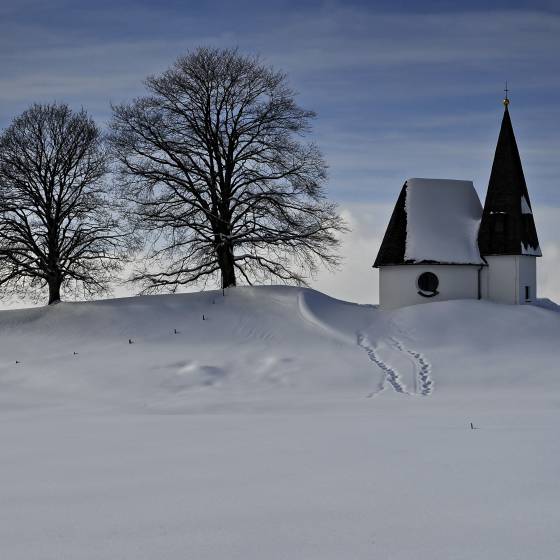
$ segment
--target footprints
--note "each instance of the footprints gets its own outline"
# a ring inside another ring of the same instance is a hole
[[[399,340],[395,338],[390,338],[393,344],[399,351],[407,354],[411,357],[415,364],[416,382],[417,393],[426,396],[431,394],[433,389],[433,381],[431,378],[431,365],[422,354],[409,349]]]
[[[367,396],[371,397],[385,389],[387,383],[395,392],[403,394],[429,396],[433,391],[433,381],[431,377],[432,367],[428,360],[420,353],[410,349],[399,339],[392,337],[388,339],[389,344],[385,344],[385,349],[382,344],[374,348],[364,333],[358,333],[357,344],[366,351],[370,360],[385,374],[378,391],[372,393]],[[413,369],[413,383],[415,390],[411,392],[407,388],[403,380],[404,374],[394,365],[389,362],[393,361],[399,363],[405,356]],[[383,359],[381,355],[383,349],[383,354],[393,352],[393,359]]]
[[[368,342],[366,337],[360,333],[358,336],[358,345],[362,347],[366,352],[370,360],[375,364],[384,372],[385,376],[381,383],[379,391],[382,391],[385,387],[385,381],[398,393],[406,393],[406,390],[400,379],[398,371],[387,364],[382,360]],[[367,396],[370,397],[376,393],[372,393]]]

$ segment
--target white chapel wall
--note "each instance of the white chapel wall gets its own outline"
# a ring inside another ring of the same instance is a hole
[[[529,287],[530,302],[536,299],[536,258],[532,256],[518,255],[485,256],[489,266],[484,274],[484,281],[485,289],[482,293],[484,297],[496,302],[512,304],[522,304],[526,302],[525,293],[525,286]]]
[[[396,265],[380,267],[379,282],[380,306],[385,309],[390,309],[415,304],[454,299],[478,299],[478,266],[474,265]],[[424,297],[418,294],[417,278],[424,272],[433,272],[439,279],[438,294],[433,297]]]
[[[536,257],[532,256],[521,255],[517,257],[518,259],[518,303],[526,303],[525,292],[525,287],[529,286],[529,301],[534,301],[537,296],[536,265]]]
[[[517,267],[516,256],[499,255],[501,256],[489,256],[485,257],[488,264],[487,274],[486,278],[487,282],[487,294],[482,294],[489,299],[496,302],[514,304],[517,302]]]

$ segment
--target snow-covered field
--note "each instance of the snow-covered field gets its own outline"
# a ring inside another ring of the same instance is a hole
[[[0,312],[0,557],[11,560],[188,559],[290,560],[551,559],[560,555],[560,365],[560,314],[554,305],[513,307],[474,301],[434,303],[388,312],[338,301],[312,290],[272,287],[181,295],[146,297]]]

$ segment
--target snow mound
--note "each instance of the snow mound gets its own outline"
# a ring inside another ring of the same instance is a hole
[[[356,331],[373,319],[374,307],[339,302],[311,290],[285,287],[231,288],[224,297],[217,291],[178,295],[149,296],[82,303],[62,303],[52,307],[0,312],[0,400],[10,400],[11,405],[31,399],[43,404],[47,401],[70,403],[77,399],[111,403],[125,402],[159,410],[184,408],[217,396],[232,401],[267,394],[312,394],[325,391],[359,394],[375,384],[378,374],[373,374],[356,344]],[[334,365],[325,369],[325,361]]]
[[[429,358],[438,392],[450,391],[467,395],[471,391],[482,397],[512,391],[520,391],[526,394],[545,394],[560,390],[560,377],[558,373],[556,344],[560,333],[560,314],[533,305],[513,306],[482,301],[456,300],[428,304],[429,308],[424,310],[418,305],[394,311],[392,315],[393,330],[402,335],[405,342],[419,349]]]
[[[390,312],[337,300],[310,289],[283,287],[231,288],[223,298],[221,292],[141,297],[82,303],[63,303],[53,307],[0,312],[0,401],[11,407],[45,403],[72,404],[78,400],[111,404],[125,403],[155,410],[182,410],[207,404],[211,401],[237,402],[277,397],[286,398],[328,395],[355,398],[393,392],[419,396],[432,396],[458,388],[484,392],[490,385],[535,387],[536,378],[541,386],[556,383],[556,346],[560,331],[560,314],[534,306],[509,306],[473,301],[442,302],[410,307]]]
[[[407,217],[407,229],[405,253],[405,261],[419,262],[426,261],[459,264],[483,264],[478,248],[477,236],[482,213],[482,207],[472,182],[459,180],[413,178],[406,181],[406,195],[405,206]]]
[[[557,304],[548,298],[540,298],[536,300],[533,305],[546,309],[553,311],[560,312],[560,305]]]
[[[335,299],[313,290],[302,290],[299,294],[299,306],[302,316],[308,321],[332,336],[344,342],[355,343],[360,332],[366,328],[376,316],[372,313],[376,310],[376,306],[363,305],[359,306],[355,304]]]

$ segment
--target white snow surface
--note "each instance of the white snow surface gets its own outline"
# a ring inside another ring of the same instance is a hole
[[[521,210],[522,214],[532,214],[532,211],[526,198],[523,194],[521,200]]]
[[[541,248],[538,246],[534,248],[528,245],[527,246],[522,243],[521,244],[521,254],[525,255],[534,256],[542,256]],[[521,200],[521,213],[525,215],[533,213],[526,198],[523,194]]]
[[[560,549],[560,437],[559,307],[547,300],[536,306],[508,306],[473,300],[430,303],[391,311],[339,301],[312,290],[286,287],[262,287],[193,294],[144,297],[86,303],[64,303],[47,308],[0,312],[0,557],[12,560],[187,559],[205,560],[356,559],[535,560],[556,558]]]
[[[483,264],[478,247],[477,237],[482,213],[481,203],[471,181],[440,179],[412,178],[406,181],[406,194],[405,207],[407,215],[407,229],[405,253],[405,259],[416,262],[429,261],[452,264]]]
[[[521,244],[521,254],[531,256],[540,257],[542,256],[542,252],[539,246],[538,245],[536,249],[529,245],[525,245],[522,241]]]

